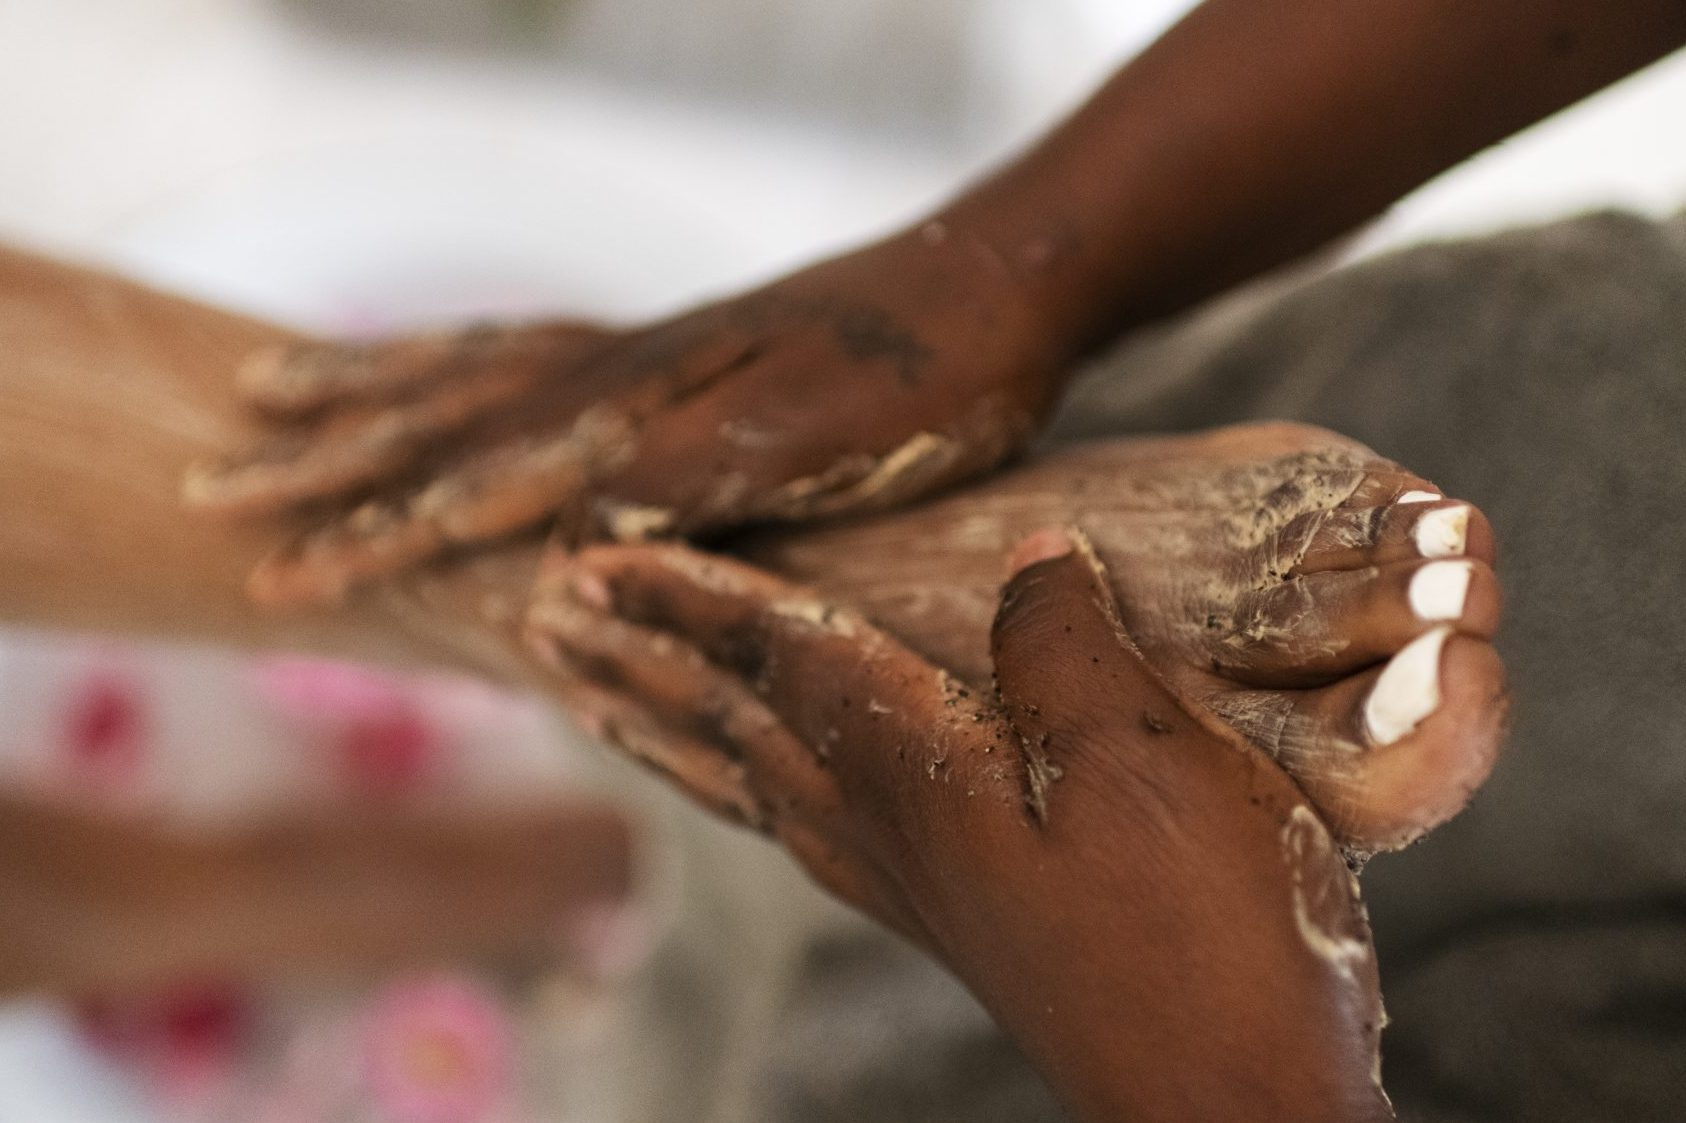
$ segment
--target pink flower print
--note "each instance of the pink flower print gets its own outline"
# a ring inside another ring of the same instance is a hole
[[[131,677],[115,670],[93,670],[76,683],[63,710],[61,746],[73,778],[102,786],[131,784],[145,756],[149,729],[148,710],[141,685]]]
[[[482,1123],[502,1115],[510,1096],[513,1077],[513,1033],[496,998],[465,981],[439,978],[404,984],[388,991],[370,1011],[364,1049],[367,1078],[378,1108],[395,1123]]]
[[[353,721],[336,738],[339,756],[348,784],[361,794],[373,796],[392,796],[416,789],[428,778],[439,755],[440,740],[433,725],[418,714],[407,709],[377,718]]]
[[[355,664],[311,659],[270,659],[256,665],[253,675],[259,690],[278,709],[292,717],[307,722],[330,722],[384,715],[409,702],[408,693],[398,678]]]
[[[358,795],[393,796],[420,788],[439,769],[446,743],[438,725],[429,718],[413,688],[397,678],[352,664],[312,660],[273,660],[259,665],[256,674],[259,689],[284,713],[318,731],[334,757],[334,765],[348,786]]]
[[[117,1000],[93,998],[77,1004],[79,1028],[90,1043],[117,1060],[139,1066],[167,1099],[181,1106],[200,1101],[227,1089],[233,1077],[252,1011],[245,995],[234,987],[209,984],[183,984],[147,998]]]

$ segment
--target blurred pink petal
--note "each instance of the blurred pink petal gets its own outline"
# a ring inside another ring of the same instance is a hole
[[[281,711],[293,717],[314,723],[385,716],[410,704],[411,693],[402,679],[356,664],[321,660],[275,659],[259,662],[253,669],[253,678],[261,694]]]
[[[347,783],[360,793],[373,796],[393,796],[416,790],[433,774],[441,756],[442,741],[433,725],[414,712],[397,712],[391,714],[352,721],[335,739]]]
[[[234,987],[214,984],[185,984],[148,997],[115,999],[91,998],[76,1004],[78,1028],[89,1043],[120,1062],[136,1066],[174,1103],[198,1101],[227,1089],[235,1075],[238,1058],[250,1022],[251,1006],[245,994]]]
[[[113,670],[92,671],[76,685],[63,713],[63,749],[73,769],[107,778],[129,778],[144,758],[148,729],[147,711],[142,686],[131,677]]]
[[[425,696],[428,713],[438,719],[445,728],[489,736],[501,736],[535,723],[535,718],[547,712],[542,705],[534,700],[465,676],[430,673],[417,679],[418,690]]]
[[[429,719],[420,683],[354,664],[318,660],[278,659],[257,664],[252,674],[259,690],[283,713],[320,731],[333,758],[332,765],[350,788],[362,795],[387,796],[415,790],[433,774],[448,745],[437,723]]]
[[[401,985],[387,992],[371,1010],[364,1047],[367,1076],[377,1104],[396,1123],[485,1123],[501,1113],[509,1101],[514,1071],[513,1033],[496,998],[463,980],[438,978]]]

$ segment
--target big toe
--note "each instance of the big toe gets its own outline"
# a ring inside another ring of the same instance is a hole
[[[1318,807],[1337,839],[1351,851],[1371,852],[1401,848],[1457,813],[1491,772],[1505,733],[1508,705],[1503,664],[1490,643],[1440,624],[1408,643],[1383,664],[1319,688],[1296,691],[1237,691],[1211,699],[1213,708],[1276,757]]]

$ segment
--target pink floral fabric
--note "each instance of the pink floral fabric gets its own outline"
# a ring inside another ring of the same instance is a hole
[[[234,816],[280,801],[479,799],[569,781],[554,761],[554,734],[534,705],[476,684],[442,676],[401,676],[343,663],[295,659],[243,661],[191,652],[167,655],[42,641],[0,643],[0,711],[17,719],[0,736],[0,769],[10,782],[36,786],[56,798],[167,810],[191,816]],[[126,1076],[166,1119],[276,1123],[513,1123],[576,1117],[535,1107],[519,1059],[519,1027],[537,994],[555,992],[540,975],[464,968],[372,982],[363,991],[297,994],[208,979],[183,979],[150,995],[90,995],[73,1004],[73,1024],[91,1059]]]

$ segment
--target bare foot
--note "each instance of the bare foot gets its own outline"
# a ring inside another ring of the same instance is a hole
[[[1131,644],[1102,566],[1081,541],[1057,532],[1032,538],[1001,598],[992,646],[999,696],[970,688],[875,628],[864,617],[746,565],[673,545],[592,547],[558,567],[532,618],[545,651],[603,686],[602,723],[707,805],[771,831],[822,884],[932,951],[966,981],[1024,1047],[1080,1119],[1368,1120],[1389,1117],[1376,1079],[1380,1010],[1372,948],[1354,880],[1313,807],[1271,759],[1170,689]]]
[[[765,535],[737,544],[745,557],[811,587],[826,602],[851,606],[977,691],[989,684],[988,635],[1007,553],[1024,535],[1049,524],[1081,527],[1107,566],[1127,624],[1146,658],[1186,699],[1218,716],[1280,762],[1309,796],[1342,845],[1359,854],[1402,846],[1457,812],[1490,771],[1502,737],[1506,710],[1502,665],[1489,643],[1500,615],[1491,530],[1469,504],[1440,498],[1431,484],[1323,429],[1281,424],[1241,426],[1194,436],[1107,441],[1066,451],[912,510],[839,524]],[[629,658],[644,637],[628,634]]]

